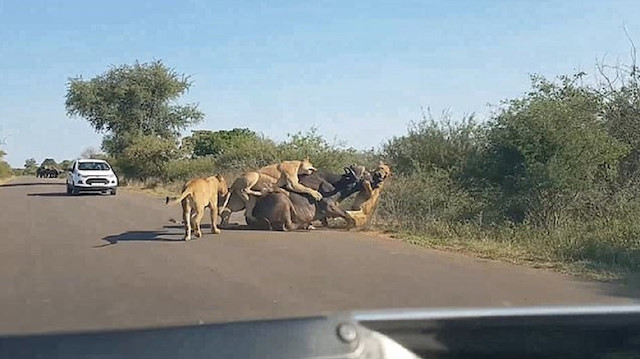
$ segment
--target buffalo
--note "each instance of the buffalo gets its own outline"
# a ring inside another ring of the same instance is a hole
[[[291,192],[278,188],[272,192],[256,198],[256,204],[253,211],[254,221],[250,221],[249,226],[256,228],[263,228],[283,230],[306,229],[313,229],[312,221],[319,220],[326,224],[326,219],[338,217],[350,221],[350,217],[337,203],[359,190],[362,184],[363,178],[367,174],[363,167],[359,166],[346,167],[343,176],[320,171],[310,175],[303,175],[299,176],[300,183],[307,187],[312,188],[320,192],[324,196],[321,200],[316,202],[310,195]]]
[[[341,175],[321,170],[314,173],[313,176],[321,178],[328,182],[335,189],[325,194],[329,196],[339,195],[335,199],[338,203],[361,189],[363,179],[369,174],[363,166],[354,165],[344,168],[344,173]],[[241,211],[245,209],[245,204],[242,198],[236,193],[231,193],[226,205],[220,204],[222,221],[221,226],[224,227],[229,225],[231,213]],[[251,195],[251,200],[256,200],[259,198]],[[321,219],[325,225],[327,220]],[[281,191],[279,188],[277,191]]]

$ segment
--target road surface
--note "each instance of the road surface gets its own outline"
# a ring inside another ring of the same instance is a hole
[[[66,196],[63,181],[56,179],[21,178],[0,187],[0,334],[159,326],[286,316],[297,316],[343,310],[418,307],[551,305],[595,303],[627,303],[635,299],[621,288],[600,283],[584,282],[558,274],[420,248],[401,242],[351,232],[323,230],[293,233],[229,230],[215,236],[205,231],[204,239],[182,242],[182,229],[168,220],[180,217],[180,207],[166,207],[162,199],[122,190],[115,196]]]

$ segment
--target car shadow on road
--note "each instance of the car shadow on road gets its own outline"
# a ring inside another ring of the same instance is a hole
[[[12,183],[0,184],[0,187],[12,187],[31,186],[41,186],[48,185],[61,186],[66,184],[63,182],[31,182],[29,183]]]
[[[76,196],[72,196],[68,194],[65,192],[48,192],[46,193],[28,193],[27,196],[46,197],[78,197]],[[99,193],[80,193],[80,196],[100,196],[105,194]]]
[[[104,244],[93,247],[96,248],[101,248],[114,245],[120,242],[141,241],[170,242],[179,242],[183,241],[182,234],[165,231],[128,231],[117,235],[112,235],[102,238],[102,240],[108,242]]]
[[[631,299],[637,303],[640,302],[640,273],[626,273],[617,280],[601,283],[599,283],[598,288],[599,292],[606,295],[623,298]]]

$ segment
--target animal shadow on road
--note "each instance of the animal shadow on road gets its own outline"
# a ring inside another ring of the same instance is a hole
[[[260,230],[258,229],[250,228],[249,226],[245,225],[234,225],[222,226],[218,225],[218,227],[222,230],[239,230],[237,229],[246,230]],[[184,229],[184,225],[182,224],[175,224],[173,225],[164,225],[163,228],[172,229]],[[201,223],[201,227],[203,230],[211,228],[211,224],[205,223]]]
[[[267,232],[272,232],[267,228],[261,228],[251,227],[245,224],[230,224],[225,226],[218,226],[219,229],[223,231],[249,231],[260,232],[258,231]],[[184,229],[184,225],[180,224],[174,225],[166,225],[162,228],[173,229]],[[212,225],[203,223],[201,225],[202,231],[210,229]],[[298,232],[302,232],[306,230],[296,230]]]
[[[63,182],[33,182],[29,183],[14,183],[0,184],[0,187],[12,187],[33,186],[41,186],[45,185],[50,186],[50,185],[59,186],[65,185],[65,183]]]
[[[120,242],[139,241],[171,242],[179,242],[183,241],[182,234],[172,233],[165,231],[129,231],[116,235],[112,235],[102,238],[102,240],[108,242],[104,244],[93,247],[96,248],[100,248],[116,244]]]
[[[624,273],[620,279],[606,283],[601,283],[598,286],[599,291],[604,294],[622,298],[632,299],[638,304],[640,300],[640,273],[635,272],[633,273]]]
[[[264,232],[281,232],[279,231],[264,227],[252,227],[245,224],[241,224],[234,223],[223,226],[220,225],[217,227],[223,231],[241,231]],[[320,227],[313,230],[303,229],[299,229],[289,230],[288,232],[300,233],[335,232],[349,232],[349,229],[341,228],[334,228]],[[163,228],[170,229],[184,229],[184,225],[180,224],[176,224],[174,225],[164,225]],[[202,224],[201,227],[203,229],[210,229],[210,224]]]

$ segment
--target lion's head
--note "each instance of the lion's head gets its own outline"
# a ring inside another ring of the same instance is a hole
[[[390,167],[382,161],[380,161],[378,167],[373,171],[372,176],[372,184],[374,188],[378,187],[381,184],[392,174],[391,171]]]
[[[225,196],[228,194],[229,190],[228,184],[222,174],[218,174],[214,176],[218,183],[218,194],[221,196]]]
[[[298,175],[310,175],[317,171],[317,170],[310,161],[309,157],[308,156],[301,160],[300,165],[298,169]]]

